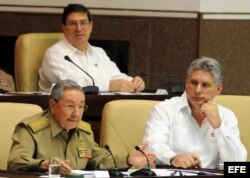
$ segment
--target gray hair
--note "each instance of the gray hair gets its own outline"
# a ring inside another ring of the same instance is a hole
[[[75,82],[71,80],[62,80],[60,81],[54,85],[54,86],[51,91],[50,98],[54,99],[56,102],[60,100],[62,96],[64,91],[70,89],[78,90],[83,93],[84,96],[84,92],[82,88],[82,87]]]
[[[188,75],[191,75],[192,72],[196,70],[201,70],[206,71],[211,73],[215,80],[216,84],[222,84],[223,80],[223,66],[215,59],[206,57],[202,57],[202,58],[194,60],[190,65],[187,72]]]

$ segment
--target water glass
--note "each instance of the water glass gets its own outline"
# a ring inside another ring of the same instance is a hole
[[[55,157],[51,157],[49,160],[49,177],[52,178],[60,178],[61,162],[60,158]]]

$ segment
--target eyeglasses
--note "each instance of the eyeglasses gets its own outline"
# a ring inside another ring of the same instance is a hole
[[[76,21],[67,21],[66,24],[67,25],[72,28],[78,27],[79,24],[82,28],[83,28],[88,26],[91,22],[84,20],[78,22]]]
[[[79,105],[67,104],[63,106],[65,107],[65,108],[68,112],[77,111],[75,110],[82,111],[86,111],[88,107],[87,105]]]

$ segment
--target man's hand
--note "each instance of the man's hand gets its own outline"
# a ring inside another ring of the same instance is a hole
[[[218,108],[216,103],[212,101],[208,101],[206,102],[202,105],[200,109],[202,114],[207,117],[208,120],[214,129],[219,128],[221,124],[221,119],[219,115]]]
[[[145,86],[145,84],[142,78],[138,76],[134,77],[132,81],[135,91],[135,92],[139,92],[143,90],[144,90]]]
[[[69,167],[70,161],[71,160],[61,160],[61,173],[63,174],[67,174],[71,173],[72,170],[70,166]],[[49,168],[49,160],[45,160],[41,162],[39,166],[41,168],[39,169],[48,170]]]
[[[182,168],[201,168],[201,162],[199,156],[193,153],[186,153],[188,154],[177,155],[172,158],[171,162],[170,162],[172,166]]]
[[[70,160],[64,160],[62,161],[61,162],[61,173],[63,174],[67,174],[71,173],[72,170],[70,166],[69,167],[70,163]]]
[[[147,167],[148,165],[146,157],[140,152],[134,149],[132,152],[130,152],[128,159],[128,163],[132,165],[143,167]],[[154,153],[144,150],[147,148],[148,144],[148,142],[147,142],[143,143],[143,144],[139,146],[143,151],[146,155],[149,161],[150,167],[155,167],[155,163],[156,155]]]
[[[145,84],[143,80],[138,76],[134,77],[131,81],[129,81],[122,79],[115,80],[111,80],[109,86],[109,90],[125,92],[137,92],[141,91],[145,88]]]
[[[109,90],[125,92],[135,92],[134,85],[132,82],[122,79],[117,79],[119,80],[111,80],[109,86]]]

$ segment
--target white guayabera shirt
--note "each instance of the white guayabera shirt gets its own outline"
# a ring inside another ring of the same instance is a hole
[[[147,123],[144,139],[145,140],[149,141],[149,150],[155,152],[157,156],[157,164],[170,164],[170,159],[177,154],[194,153],[200,157],[202,167],[206,167],[226,161],[246,161],[247,152],[239,137],[238,121],[234,113],[228,109],[222,106],[218,106],[219,113],[222,120],[221,127],[214,130],[206,118],[200,127],[191,114],[191,110],[188,104],[186,93],[185,91],[181,97],[174,97],[157,104],[151,112],[151,115]]]
[[[71,60],[85,71],[91,75],[94,80],[96,86],[98,86],[100,91],[109,91],[109,84],[110,80],[121,79],[132,80],[132,78],[125,74],[120,72],[120,71],[114,62],[112,62],[103,49],[99,47],[95,47],[88,44],[88,51],[86,55],[82,52],[74,47],[64,39],[54,45],[46,51],[43,61],[42,65],[39,71],[39,85],[40,91],[44,91],[48,92],[53,84],[61,80],[68,79],[72,80],[76,82],[81,86],[89,86],[93,85],[91,78],[73,64],[66,60],[65,61],[65,56],[69,56]]]

